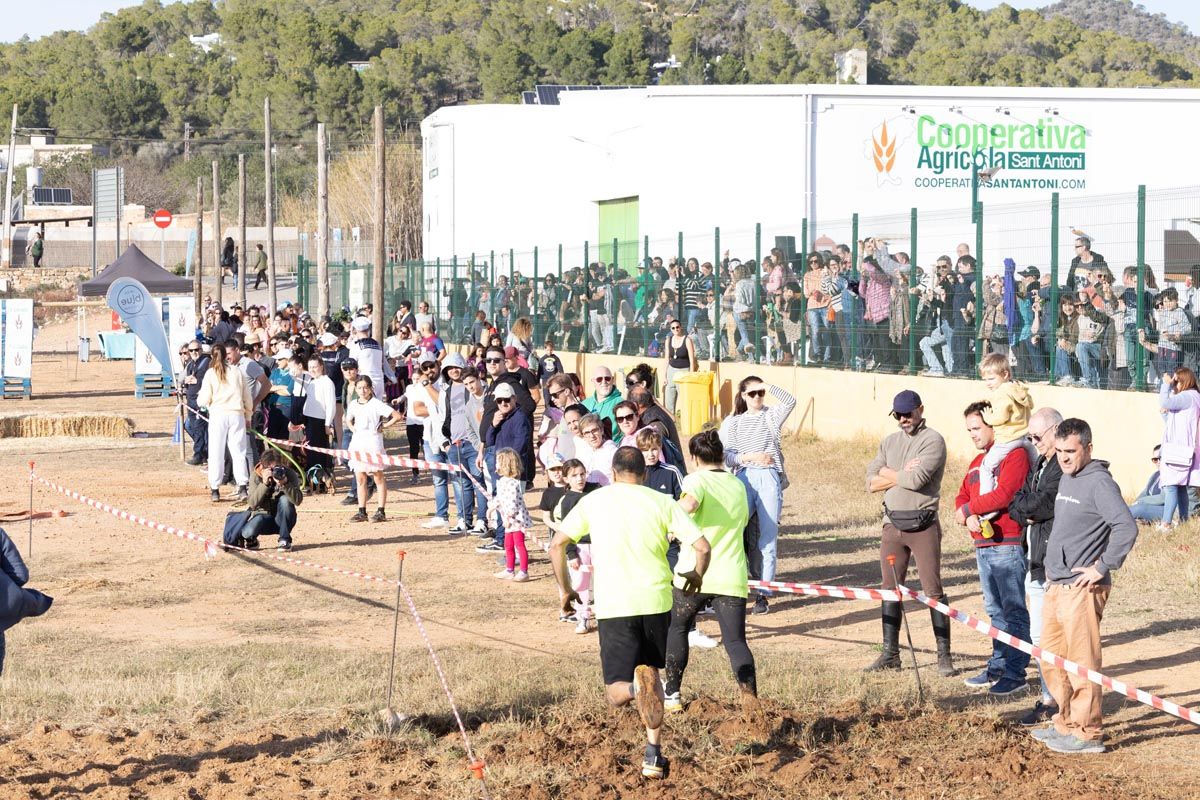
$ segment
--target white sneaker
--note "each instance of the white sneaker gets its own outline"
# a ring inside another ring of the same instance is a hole
[[[469,528],[461,517],[456,518],[455,525],[449,529],[448,533],[457,534],[468,532]]]
[[[506,569],[503,570],[501,570],[494,574],[494,578],[495,577],[502,580],[514,580],[514,572]]]
[[[688,637],[689,647],[696,647],[709,649],[717,647],[717,641],[706,635],[697,628],[689,632]]]
[[[588,618],[580,619],[575,629],[575,634],[586,634],[590,632],[589,623]]]
[[[683,711],[684,707],[682,703],[680,692],[665,694],[663,706],[665,713],[678,713]]]
[[[430,529],[434,529],[447,527],[450,524],[446,518],[439,517],[435,517],[422,524],[421,528]]]
[[[471,531],[477,535],[487,535],[487,526],[484,520],[480,519],[474,523],[474,525]]]
[[[515,582],[524,582],[528,581],[528,575],[526,571],[522,570],[516,570],[511,579]]]

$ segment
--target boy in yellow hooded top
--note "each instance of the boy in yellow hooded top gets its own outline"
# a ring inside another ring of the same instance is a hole
[[[999,466],[1006,456],[1018,447],[1033,448],[1027,440],[1028,424],[1033,408],[1033,401],[1025,384],[1013,380],[1007,357],[998,353],[991,353],[984,357],[979,366],[980,374],[990,393],[987,399],[991,407],[983,415],[984,422],[994,429],[995,442],[985,455],[979,467],[979,495],[987,494],[996,488],[996,476]],[[993,534],[989,519],[994,518],[998,512],[984,516],[981,520],[983,537],[991,538]],[[1030,463],[1036,463],[1036,454],[1031,454]]]

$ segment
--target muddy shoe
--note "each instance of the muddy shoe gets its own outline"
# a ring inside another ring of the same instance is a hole
[[[647,778],[656,779],[662,779],[666,777],[669,771],[669,763],[667,759],[660,754],[656,755],[645,755],[642,765],[642,775]]]
[[[645,665],[640,665],[636,668],[633,682],[636,705],[644,726],[648,729],[653,730],[661,727],[663,715],[663,702],[658,693],[659,685],[655,669]]]
[[[369,519],[366,512],[364,508],[360,508],[356,513],[356,514],[351,517],[349,521],[355,523],[365,522]]]
[[[384,508],[378,508],[372,516],[371,521],[374,523],[386,522],[386,514]]]

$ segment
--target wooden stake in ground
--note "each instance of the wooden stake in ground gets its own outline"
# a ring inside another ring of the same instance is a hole
[[[278,306],[277,277],[275,259],[273,204],[273,154],[271,126],[270,97],[264,99],[264,155],[265,207],[266,247],[268,261],[269,299],[270,313],[274,314]]]
[[[214,211],[214,216],[212,232],[214,247],[214,261],[216,274],[218,278],[214,295],[214,299],[216,303],[223,306],[223,268],[221,262],[223,251],[221,224],[220,191],[219,174],[219,160],[213,160],[211,164],[212,174],[212,192]]]
[[[375,106],[374,113],[375,159],[373,180],[374,188],[374,247],[372,293],[373,313],[372,318],[374,338],[379,342],[384,335],[385,304],[383,295],[384,289],[384,273],[386,258],[386,228],[385,224],[386,204],[386,184],[385,179],[386,161],[384,120],[382,106]]]
[[[389,667],[389,673],[386,697],[386,707],[379,712],[386,730],[390,733],[403,721],[404,717],[396,712],[392,707],[392,703],[394,683],[394,671],[398,632],[398,623],[400,608],[402,575],[404,559],[406,554],[405,550],[398,550],[398,571],[393,630],[393,637]]]
[[[900,597],[900,608],[912,660],[918,693],[918,698],[920,706],[924,704],[922,683],[920,678],[915,649],[911,635],[911,631],[904,606],[904,596]],[[901,586],[895,568],[895,563],[896,557],[890,554],[887,559],[893,573],[894,585]]]
[[[240,303],[243,309],[247,308],[247,283],[249,254],[247,250],[246,225],[246,177],[245,154],[238,154],[238,250],[240,262],[239,267],[239,293]]]
[[[329,231],[328,212],[328,165],[326,128],[324,123],[317,123],[317,220],[316,245],[317,285],[317,317],[323,318],[330,313],[328,262],[328,235]]]
[[[27,558],[32,558],[32,540],[34,512],[33,503],[33,496],[34,482],[33,478],[35,463],[34,461],[28,461],[30,473],[29,482],[29,514],[28,537]]]
[[[202,309],[203,293],[203,282],[202,278],[203,264],[203,199],[204,195],[203,178],[198,176],[196,184],[196,246],[195,259],[193,265],[193,278],[194,308],[198,326],[203,326],[203,313]]]

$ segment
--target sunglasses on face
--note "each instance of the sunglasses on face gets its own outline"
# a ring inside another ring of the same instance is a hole
[[[498,364],[502,363],[504,359],[500,358],[488,358],[484,360],[488,364]]]
[[[556,398],[560,396],[565,393],[568,393],[572,390],[564,388],[550,394],[552,397]]]
[[[497,398],[496,401],[497,405],[510,405],[513,401],[509,398]]]
[[[631,421],[636,419],[636,415],[632,414],[628,414],[624,415],[619,415],[615,417],[616,421],[619,423],[623,423]]]
[[[587,436],[591,436],[593,435],[600,436],[601,432],[599,428],[589,428],[591,429],[581,431],[582,435]]]
[[[203,351],[202,350],[198,348],[196,349],[190,349],[186,352],[193,353],[200,353]]]
[[[611,383],[614,379],[610,376],[600,376],[593,379],[597,383]]]
[[[754,390],[749,390],[745,392],[746,396],[750,398],[761,398],[765,397],[766,391],[765,389],[756,389]]]

